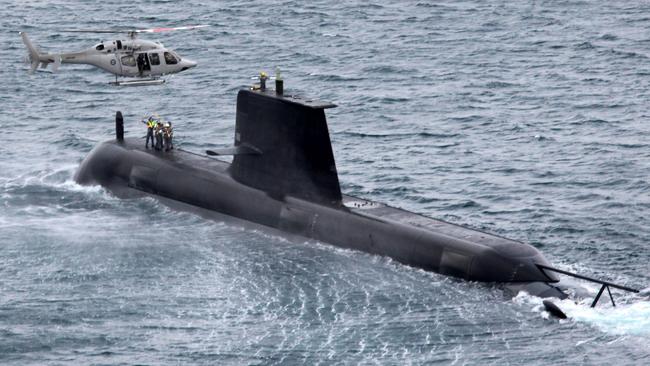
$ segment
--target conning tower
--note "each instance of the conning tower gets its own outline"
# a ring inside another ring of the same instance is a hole
[[[342,199],[338,177],[330,140],[324,109],[335,107],[332,103],[281,95],[272,90],[265,89],[249,90],[245,89],[238,91],[235,136],[235,155],[230,170],[232,177],[243,184],[265,191],[273,196],[280,197],[287,195],[330,206],[340,206]]]

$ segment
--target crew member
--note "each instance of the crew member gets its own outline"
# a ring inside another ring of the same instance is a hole
[[[163,147],[163,126],[162,122],[158,121],[154,130],[156,144],[155,145],[155,149],[160,151]]]
[[[172,124],[171,122],[167,122],[164,127],[163,132],[164,130],[164,139],[165,151],[169,151],[169,150],[173,149],[173,142],[172,144],[173,132]]]
[[[149,116],[148,118],[142,121],[147,127],[147,131],[146,138],[145,148],[148,149],[149,141],[151,138],[151,143],[152,149],[154,146],[154,129],[156,125],[156,121],[154,117],[153,116]]]
[[[265,91],[266,89],[266,81],[268,78],[268,76],[266,72],[262,71],[260,74],[259,81],[260,79],[260,89],[261,91]]]

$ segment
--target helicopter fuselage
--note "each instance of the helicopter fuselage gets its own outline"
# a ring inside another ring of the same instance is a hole
[[[60,63],[85,64],[92,65],[117,76],[130,77],[149,77],[153,78],[165,75],[177,73],[194,67],[198,64],[191,60],[182,58],[174,51],[166,48],[161,43],[137,39],[106,41],[98,44],[91,48],[82,51],[69,53],[40,53],[37,48],[33,46],[25,34],[21,33],[23,40],[29,51],[29,57],[32,64],[32,72],[40,64],[43,69],[50,63],[55,63],[55,71]]]
[[[115,75],[129,77],[153,77],[176,73],[183,71],[196,66],[196,62],[182,58],[175,52],[165,48],[161,43],[135,39],[137,40],[118,40],[99,43],[94,47],[81,52],[61,54],[61,63],[89,64],[95,66]]]

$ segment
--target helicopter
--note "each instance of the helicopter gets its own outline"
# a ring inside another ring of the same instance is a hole
[[[44,70],[51,62],[53,72],[57,72],[62,63],[83,64],[89,64],[115,75],[115,82],[109,83],[117,86],[161,84],[165,82],[160,76],[178,73],[196,67],[196,62],[182,57],[172,50],[165,47],[162,43],[139,39],[135,36],[141,33],[155,33],[178,30],[188,30],[206,27],[209,25],[196,25],[170,28],[130,29],[132,30],[69,30],[65,32],[118,33],[125,32],[129,38],[125,40],[103,41],[88,49],[79,52],[61,53],[41,53],[37,47],[33,44],[25,32],[19,32],[28,51],[27,60],[31,64],[30,73],[34,72],[39,66]],[[138,78],[134,80],[118,80],[119,76]]]

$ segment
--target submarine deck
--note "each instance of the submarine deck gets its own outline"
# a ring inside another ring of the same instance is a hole
[[[384,204],[353,196],[342,194],[343,206],[351,212],[356,214],[400,223],[417,227],[421,229],[493,248],[506,246],[512,249],[519,248],[525,251],[526,246],[520,242],[493,234],[436,219]],[[135,150],[154,155],[176,165],[182,165],[185,169],[189,168],[199,173],[226,173],[230,164],[226,161],[178,148],[167,152],[145,149],[140,139],[125,139],[121,146],[131,150]]]

